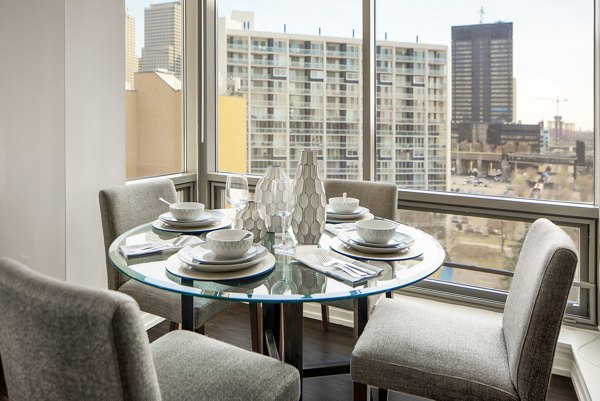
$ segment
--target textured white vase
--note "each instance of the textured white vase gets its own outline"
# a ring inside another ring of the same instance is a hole
[[[301,158],[296,173],[294,187],[294,191],[296,195],[296,207],[292,214],[292,219],[291,223],[293,232],[299,244],[318,244],[325,227],[326,215],[326,197],[322,181],[318,172],[317,152],[310,150],[304,150],[301,154]]]
[[[288,177],[285,173],[283,167],[275,165],[270,165],[265,174],[258,182],[255,189],[256,201],[263,213],[264,213],[268,232],[274,232],[281,233],[283,224],[281,217],[276,215],[273,203],[273,194],[271,186],[273,179],[288,179]]]
[[[261,216],[258,205],[254,199],[253,195],[250,195],[250,197],[244,208],[243,208],[236,214],[235,221],[235,229],[244,229],[253,233],[254,237],[253,243],[259,243],[267,234],[266,223]]]

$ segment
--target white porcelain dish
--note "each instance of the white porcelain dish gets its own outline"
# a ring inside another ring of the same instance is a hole
[[[410,236],[402,233],[396,232],[390,240],[386,243],[380,244],[368,242],[363,239],[359,236],[355,230],[343,233],[337,235],[345,242],[353,242],[359,245],[376,248],[405,248],[410,246],[414,243],[414,239]]]
[[[326,221],[327,223],[331,223],[335,224],[340,223],[350,223],[367,220],[372,220],[375,218],[373,214],[369,213],[367,213],[355,217],[347,218],[349,217],[342,218],[338,218],[334,217],[329,214],[327,214]]]
[[[265,274],[272,270],[275,266],[275,257],[268,252],[262,260],[252,260],[250,265],[241,267],[237,270],[227,271],[217,269],[210,271],[202,271],[202,267],[198,268],[189,265],[184,262],[176,255],[171,256],[166,262],[166,270],[170,273],[178,277],[189,278],[197,280],[216,281],[245,280]]]
[[[392,247],[386,247],[367,245],[366,244],[357,242],[347,236],[341,235],[337,237],[341,242],[355,250],[371,254],[397,254],[405,252],[414,244],[414,240],[412,237],[406,236],[406,242],[400,242],[399,245]],[[405,239],[405,234],[399,234],[398,232],[397,236]]]
[[[160,231],[174,233],[197,234],[218,230],[230,227],[231,223],[231,218],[225,217],[217,221],[212,222],[209,224],[198,227],[174,227],[166,223],[159,219],[156,220],[151,223],[154,229]]]
[[[189,254],[197,263],[214,264],[231,264],[242,263],[259,257],[268,251],[264,246],[258,244],[253,244],[248,251],[238,258],[231,259],[227,258],[222,258],[216,255],[213,251],[209,249],[206,243],[204,243],[193,247]]]
[[[165,213],[160,215],[159,219],[165,223],[173,227],[202,227],[219,221],[225,217],[224,213],[211,211],[206,211],[196,220],[187,222],[179,221],[173,218],[170,212]]]
[[[191,247],[185,247],[176,254],[180,261],[193,268],[199,271],[206,272],[228,272],[240,270],[254,265],[264,260],[269,255],[269,252],[262,253],[261,255],[241,263],[229,264],[219,264],[199,263],[190,255]]]
[[[205,208],[204,204],[196,202],[176,202],[170,204],[169,207],[170,212],[174,218],[178,221],[183,222],[196,221],[203,213]]]
[[[354,219],[363,215],[369,213],[369,209],[361,206],[359,206],[354,212],[350,213],[338,213],[334,212],[332,208],[328,207],[327,206],[326,212],[327,210],[327,216],[330,217],[341,219]]]
[[[206,246],[219,257],[225,259],[233,259],[238,258],[245,254],[250,248],[253,243],[254,237],[253,233],[246,230],[229,229],[210,232],[206,237]]]
[[[388,220],[371,220],[369,221],[360,221],[356,223],[356,230],[359,236],[366,242],[377,244],[385,244],[394,237],[398,223]]]
[[[355,198],[347,197],[333,197],[329,199],[329,208],[331,208],[334,213],[341,214],[350,214],[356,211],[359,206],[359,199]]]
[[[330,241],[330,248],[334,251],[347,256],[357,259],[368,260],[391,261],[407,260],[421,256],[423,253],[423,249],[417,244],[414,245],[402,252],[396,252],[387,254],[380,252],[375,253],[360,251],[345,244],[338,238],[335,238]]]

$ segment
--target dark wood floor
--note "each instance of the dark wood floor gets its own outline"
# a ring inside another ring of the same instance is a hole
[[[304,318],[304,363],[315,363],[348,359],[354,346],[352,329],[345,327],[333,325],[329,332],[323,332],[320,321]],[[221,314],[206,325],[206,335],[221,340],[245,349],[251,349],[250,331],[247,305],[238,304],[229,310]],[[304,401],[328,400],[332,401],[353,400],[352,383],[348,374],[321,378],[304,379]],[[570,378],[553,375],[547,401],[578,401]],[[149,339],[153,341],[167,332],[170,327],[166,321],[148,331]],[[400,401],[411,401],[424,400],[423,398],[390,392],[389,400]]]

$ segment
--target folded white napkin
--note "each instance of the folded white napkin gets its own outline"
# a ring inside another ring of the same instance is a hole
[[[336,235],[340,232],[346,232],[350,231],[355,230],[356,226],[355,223],[351,223],[331,224],[329,223],[325,225],[325,230],[335,235]]]
[[[187,235],[181,235],[181,236],[168,240],[159,240],[155,241],[129,245],[122,245],[119,247],[119,251],[125,258],[157,253],[174,253],[186,246],[198,244],[203,242],[198,237]]]
[[[298,246],[294,255],[294,259],[313,269],[318,271],[326,275],[340,280],[354,283],[361,282],[376,276],[381,273],[383,269],[345,256],[329,250],[325,250],[314,246]],[[348,274],[334,265],[329,267],[323,266],[316,257],[316,252],[325,252],[332,258],[342,260],[353,264],[373,273],[369,275],[361,277],[353,277]]]

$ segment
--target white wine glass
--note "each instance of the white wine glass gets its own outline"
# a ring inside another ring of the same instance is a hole
[[[275,214],[281,217],[282,221],[282,243],[273,246],[276,254],[293,255],[294,251],[293,241],[288,241],[287,237],[287,233],[289,229],[289,218],[293,211],[296,205],[296,196],[294,190],[294,181],[290,179],[276,179],[272,181],[273,206]]]
[[[232,174],[227,176],[226,187],[226,198],[228,203],[235,208],[237,214],[245,205],[248,201],[249,197],[249,191],[247,178],[243,175],[236,174]]]

